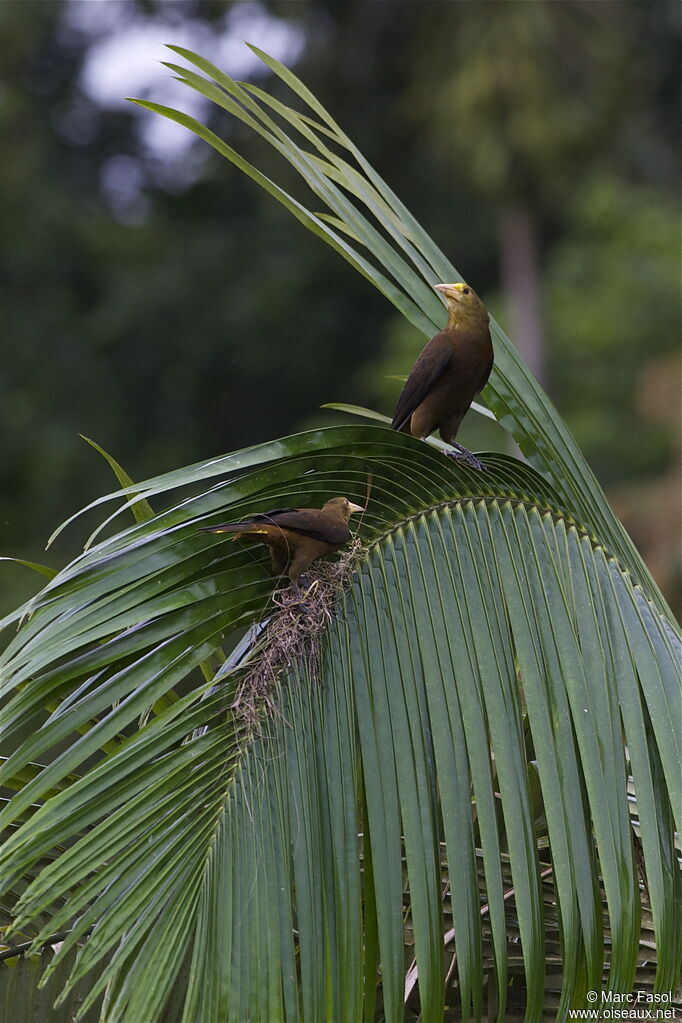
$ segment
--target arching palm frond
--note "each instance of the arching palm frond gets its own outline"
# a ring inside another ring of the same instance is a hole
[[[658,985],[667,991],[675,982],[680,946],[672,808],[679,807],[678,743],[670,708],[677,695],[676,647],[669,626],[627,571],[534,471],[509,458],[488,454],[489,473],[470,472],[410,438],[372,427],[351,427],[303,434],[135,486],[139,499],[190,485],[169,511],[99,542],[46,585],[3,657],[6,739],[17,743],[2,771],[10,785],[33,772],[3,811],[3,822],[16,828],[2,851],[4,891],[20,893],[14,932],[40,945],[56,931],[71,930],[46,977],[83,941],[70,984],[88,981],[84,1011],[106,991],[104,1020],[158,1020],[184,966],[183,1020],[371,1020],[378,989],[383,1019],[399,1020],[416,1005],[427,1019],[443,1019],[446,972],[452,973],[447,1004],[481,1007],[490,996],[506,1020],[509,977],[519,954],[527,1020],[541,1018],[546,964],[561,953],[564,1011],[607,974],[614,990],[628,990],[635,976],[640,932],[640,884],[632,837],[639,834],[657,941]],[[322,643],[319,671],[299,661],[274,680],[256,729],[230,707],[266,639],[215,684],[194,679],[197,666],[263,614],[272,583],[262,562],[233,543],[199,533],[196,526],[271,504],[316,504],[339,492],[363,502],[370,476],[373,489],[360,531],[365,548]],[[637,792],[637,816],[631,812],[628,777]],[[603,940],[602,884],[610,939]],[[227,471],[208,491],[196,485]]]

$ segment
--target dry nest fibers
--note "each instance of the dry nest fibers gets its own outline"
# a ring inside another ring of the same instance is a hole
[[[359,560],[364,556],[366,549],[357,535],[335,562],[320,561],[303,578],[303,585],[298,589],[288,586],[273,593],[272,599],[277,609],[269,618],[249,656],[249,660],[230,709],[248,729],[253,729],[265,713],[276,713],[276,707],[273,698],[281,673],[295,663],[305,662],[312,678],[319,676],[320,662],[320,640],[336,613],[339,594],[349,583]]]

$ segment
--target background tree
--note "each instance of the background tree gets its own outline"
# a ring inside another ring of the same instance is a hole
[[[423,79],[418,87],[431,97],[431,128],[435,141],[484,201],[498,206],[500,269],[503,292],[512,325],[512,335],[534,373],[545,383],[545,362],[540,293],[540,225],[541,217],[565,204],[589,165],[617,135],[631,95],[634,77],[625,46],[625,33],[616,31],[615,21],[625,10],[615,10],[613,5],[494,2],[465,14],[460,4],[447,8],[446,22],[431,8],[432,21],[441,21],[440,32],[428,31],[421,62]]]
[[[499,275],[499,217],[479,197],[485,176],[451,148],[450,111],[433,121],[437,73],[461,117],[475,84],[457,70],[464,39],[494,53],[475,4],[335,3],[203,4],[109,3],[96,6],[56,2],[7,4],[2,8],[2,130],[8,156],[0,169],[3,327],[2,390],[6,437],[0,452],[0,479],[3,495],[2,552],[39,560],[51,525],[106,487],[105,470],[77,434],[92,435],[117,455],[137,478],[323,419],[317,408],[323,401],[345,399],[391,407],[400,385],[377,378],[407,371],[419,341],[411,328],[389,314],[364,284],[302,234],[292,236],[283,215],[232,173],[187,148],[179,160],[152,148],[137,116],[103,96],[115,64],[128,67],[137,31],[153,78],[152,43],[200,29],[207,37],[237,35],[224,19],[256,7],[300,36],[297,64],[308,82],[353,130],[359,144],[446,251],[464,245],[463,272],[493,306]],[[647,325],[647,339],[627,341],[629,373],[615,386],[604,378],[612,363],[590,345],[554,335],[554,261],[566,268],[561,245],[576,237],[580,206],[604,176],[623,194],[647,196],[632,217],[624,199],[618,224],[628,223],[627,254],[613,248],[608,257],[622,267],[646,263],[654,227],[677,219],[676,88],[679,12],[676,4],[507,4],[502,16],[538,18],[552,40],[559,20],[595,26],[595,38],[608,37],[623,66],[623,105],[601,133],[585,130],[594,147],[571,178],[570,147],[558,144],[564,162],[527,142],[524,166],[542,200],[535,214],[543,258],[542,295],[549,335],[550,386],[571,426],[579,425],[586,452],[627,513],[671,600],[678,601],[675,574],[667,571],[676,543],[677,514],[656,518],[673,501],[677,435],[669,422],[651,423],[641,388],[650,394],[657,360],[673,349],[670,309],[677,300],[676,256],[662,256],[655,285],[638,304]],[[598,336],[613,301],[625,310],[631,301],[623,271],[623,294],[591,289],[589,338]],[[4,567],[0,579],[5,607],[33,586],[19,568]],[[467,160],[480,168],[479,144],[495,145],[482,111],[478,130],[468,129]],[[469,446],[502,446],[503,437],[471,422],[461,438]],[[583,64],[593,83],[613,81],[613,61],[601,67],[590,53]],[[648,438],[623,458],[621,414],[633,436]],[[558,116],[539,133],[546,142],[558,137]],[[517,120],[531,126],[543,115],[536,106]],[[594,389],[562,385],[584,374]],[[259,146],[232,127],[248,154]],[[658,480],[666,500],[645,499]],[[600,279],[600,264],[582,267],[591,280]],[[588,432],[598,394],[599,429]],[[256,382],[263,400],[257,408],[249,396]],[[302,323],[297,311],[303,303],[311,311]],[[595,245],[583,255],[603,260]],[[126,47],[113,48],[125,28]],[[569,49],[580,54],[583,33]],[[122,78],[118,94],[132,90]]]

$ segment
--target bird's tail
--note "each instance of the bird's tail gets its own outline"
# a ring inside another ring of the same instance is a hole
[[[259,527],[253,523],[247,522],[231,523],[222,524],[212,527],[202,527],[201,531],[214,534],[225,533],[235,533],[234,540],[239,534],[244,535],[255,536],[263,534],[268,534],[269,530],[265,528]]]

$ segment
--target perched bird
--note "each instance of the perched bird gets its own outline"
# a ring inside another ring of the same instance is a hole
[[[364,510],[361,506],[351,503],[346,497],[335,497],[324,504],[322,508],[281,508],[255,515],[245,521],[204,528],[203,532],[214,533],[230,532],[235,534],[234,539],[240,538],[266,544],[270,549],[273,570],[278,576],[286,572],[294,586],[298,586],[299,577],[315,559],[339,549],[352,537],[348,525],[351,513]]]
[[[416,438],[426,439],[436,428],[445,442],[453,445],[453,450],[446,453],[451,457],[465,460],[475,468],[484,469],[484,464],[465,448],[453,442],[458,428],[474,397],[487,384],[493,365],[493,351],[487,310],[473,289],[462,283],[434,285],[447,299],[448,313],[447,327],[431,339],[422,350],[399,397],[391,426],[395,430],[409,433]]]

